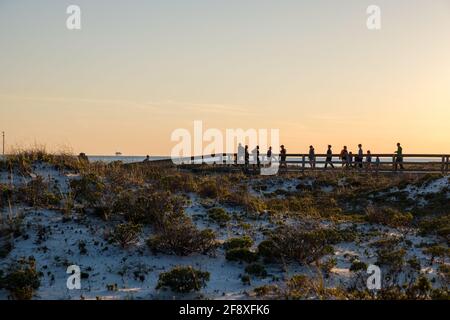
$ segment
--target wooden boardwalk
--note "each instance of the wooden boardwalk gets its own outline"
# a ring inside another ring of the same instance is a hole
[[[449,174],[450,155],[446,154],[406,154],[402,155],[402,161],[403,169],[400,168],[400,163],[396,161],[396,155],[390,154],[371,154],[372,160],[370,167],[366,160],[367,154],[363,155],[362,167],[360,167],[360,163],[356,162],[354,156],[352,162],[348,165],[339,158],[340,154],[333,154],[331,163],[335,166],[331,168],[328,161],[328,167],[324,168],[326,161],[327,154],[316,154],[313,164],[309,159],[309,154],[286,154],[286,160],[283,164],[280,160],[279,155],[274,155],[271,164],[273,166],[279,166],[278,173],[287,172],[324,171],[330,172],[347,170],[354,172],[362,172],[366,173],[375,172],[386,173],[399,172],[422,173],[438,173]],[[237,161],[237,154],[225,154],[196,156],[177,160],[176,164],[184,168],[194,168],[199,169],[212,167],[218,170],[230,171],[247,170],[251,171],[257,169],[257,165],[250,154],[249,164],[245,165],[243,157]],[[266,156],[260,155],[260,167],[269,167],[269,161]],[[380,161],[377,166],[376,159],[378,156]]]

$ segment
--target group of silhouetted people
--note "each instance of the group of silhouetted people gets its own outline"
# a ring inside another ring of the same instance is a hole
[[[343,169],[348,169],[353,168],[360,169],[364,168],[371,171],[373,167],[372,153],[369,149],[364,154],[362,144],[358,144],[358,151],[354,154],[348,150],[347,146],[344,146],[339,155]],[[246,169],[250,166],[250,154],[248,145],[243,146],[239,143],[236,162],[240,164],[244,164]],[[403,169],[403,150],[400,143],[397,143],[397,150],[395,151],[394,162],[394,170]],[[261,159],[259,146],[257,146],[251,151],[252,159],[252,164],[254,169],[261,167]],[[327,169],[328,167],[335,168],[333,161],[333,155],[332,146],[328,145],[325,158],[324,169]],[[287,163],[286,161],[287,151],[284,145],[281,145],[279,155],[279,167],[287,169]],[[316,169],[316,156],[314,147],[312,145],[309,147],[308,162],[312,169]],[[272,147],[268,148],[264,165],[271,165],[273,160]],[[381,164],[379,156],[377,156],[374,162],[377,172]]]

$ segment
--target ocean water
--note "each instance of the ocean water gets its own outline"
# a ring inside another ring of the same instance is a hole
[[[133,163],[142,162],[144,161],[146,157],[144,156],[105,156],[91,155],[93,156],[88,155],[88,158],[90,162],[102,161],[102,162],[109,163],[116,161],[120,161],[123,163]],[[165,160],[171,158],[168,156],[151,156],[149,161]]]

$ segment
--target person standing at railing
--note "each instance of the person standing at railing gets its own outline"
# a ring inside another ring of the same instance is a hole
[[[316,165],[315,156],[315,150],[313,146],[311,145],[309,148],[309,159],[310,167],[313,169],[315,169],[315,163]]]
[[[350,151],[347,155],[347,166],[351,168],[353,167],[353,153],[351,152]]]
[[[328,164],[333,168],[334,168],[334,166],[332,162],[332,155],[333,153],[331,148],[333,147],[330,145],[328,145],[328,149],[326,153],[327,155],[325,163],[325,169],[327,168]]]
[[[340,156],[342,163],[342,168],[347,167],[348,167],[348,153],[347,146],[344,146],[342,150],[341,151]]]
[[[368,171],[371,171],[372,169],[372,157],[371,152],[369,149],[367,152],[366,160],[366,164]]]
[[[399,165],[401,170],[404,170],[403,163],[403,150],[400,143],[397,143],[397,151],[395,151],[396,156],[395,158],[395,162],[394,167],[396,172],[397,170]]]
[[[244,154],[244,163],[245,163],[244,165],[246,170],[248,169],[249,163],[249,156],[248,145],[245,145]]]
[[[267,152],[267,160],[269,167],[271,166],[272,154],[272,147],[270,146]]]
[[[280,168],[284,167],[287,171],[287,167],[286,158],[287,150],[286,150],[284,145],[281,145],[280,148]]]
[[[252,155],[253,159],[252,160],[254,172],[256,170],[255,166],[256,164],[257,168],[260,168],[260,156],[259,145],[257,145],[255,149],[252,151]]]
[[[359,167],[361,169],[363,166],[363,157],[364,151],[363,153],[362,145],[360,144],[358,144],[358,154],[355,158],[355,162],[356,162],[355,166]]]

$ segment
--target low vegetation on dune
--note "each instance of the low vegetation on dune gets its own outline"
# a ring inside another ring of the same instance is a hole
[[[180,298],[198,291],[203,298],[218,298],[229,295],[235,298],[284,299],[449,299],[450,263],[449,235],[450,225],[450,177],[440,175],[415,175],[411,174],[369,175],[352,172],[283,173],[277,176],[257,176],[238,171],[199,170],[163,162],[133,164],[93,162],[69,153],[49,154],[41,146],[30,150],[18,150],[0,162],[0,298],[8,299],[103,297],[113,294],[119,298],[130,298],[128,289],[139,287],[135,298],[159,298],[166,290]],[[80,292],[67,292],[63,275],[69,265],[80,265],[82,280],[88,283]],[[367,289],[366,282],[369,264],[380,267],[383,286],[378,290]]]

